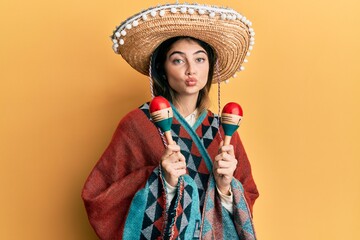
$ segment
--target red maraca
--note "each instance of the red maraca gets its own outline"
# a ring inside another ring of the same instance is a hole
[[[230,143],[231,138],[233,134],[238,128],[240,124],[240,122],[243,116],[243,112],[241,106],[238,104],[234,102],[230,102],[224,106],[221,116],[221,120],[222,126],[224,130],[225,136],[224,141],[224,145],[229,145]]]
[[[150,104],[150,114],[152,119],[157,127],[159,127],[164,133],[168,144],[173,144],[173,140],[171,134],[171,129],[173,113],[170,103],[164,97],[158,96],[153,98]]]

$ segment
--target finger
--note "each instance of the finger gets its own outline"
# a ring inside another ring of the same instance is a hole
[[[186,160],[183,154],[179,151],[177,154],[177,156],[178,160],[182,162],[186,162]]]
[[[215,170],[215,174],[216,173],[220,175],[222,175],[228,177],[232,177],[233,175],[233,171],[229,168],[219,168]]]
[[[177,152],[165,157],[163,160],[164,161],[172,163],[183,162],[181,163],[186,164],[186,160],[184,156],[179,152]]]
[[[179,161],[178,158],[170,157],[168,158],[167,158],[161,163],[162,167],[166,169],[166,170],[173,169],[182,168],[186,168],[186,163],[183,161]]]
[[[214,159],[215,161],[219,161],[223,159],[224,157],[224,155],[223,157],[224,153],[218,153],[220,154],[216,155]]]
[[[219,167],[218,163],[216,163],[218,162],[214,163],[213,168],[213,172],[217,172],[216,171]]]
[[[166,148],[161,158],[161,161],[165,161],[166,160],[174,154],[174,152],[170,149]]]
[[[225,152],[233,156],[234,156],[234,149],[233,145],[226,145],[228,146],[223,146],[220,148],[221,152]]]
[[[173,163],[182,162],[184,163],[185,161],[181,158],[181,154],[180,156],[179,153],[176,153],[172,154],[172,155],[168,157],[169,162]]]
[[[171,176],[176,178],[182,175],[186,174],[186,170],[184,169],[173,169],[175,168],[172,169],[169,171],[168,172]]]
[[[161,159],[161,161],[165,161],[166,159],[170,157],[175,153],[181,152],[180,151],[180,147],[177,145],[168,145]]]
[[[176,155],[172,152],[168,153],[166,153],[162,156],[161,161],[162,165],[174,163],[179,161]]]
[[[221,160],[234,163],[238,164],[237,163],[237,159],[233,156],[227,153],[222,153],[222,158]]]
[[[172,164],[171,163],[171,167],[175,169],[185,169],[186,168],[186,164],[183,163],[185,162],[177,162]]]
[[[220,160],[222,161],[218,161],[218,168],[229,168],[233,167],[233,166],[232,162],[226,161]]]
[[[179,177],[186,174],[186,170],[184,169],[180,169],[176,170],[177,172],[177,176]]]
[[[180,146],[175,144],[169,144],[168,146],[167,144],[167,149],[173,152],[179,152],[180,150]]]
[[[218,161],[222,161],[220,160],[229,161],[233,161],[235,160],[234,156],[231,155],[226,152],[223,152],[219,154],[215,157],[215,159],[213,160]]]

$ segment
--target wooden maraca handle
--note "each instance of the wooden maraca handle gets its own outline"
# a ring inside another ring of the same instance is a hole
[[[173,137],[172,139],[171,131],[165,131],[164,134],[168,144],[170,145],[174,144]]]
[[[231,137],[232,136],[229,136],[225,135],[224,139],[224,143],[223,146],[227,146],[230,145]]]

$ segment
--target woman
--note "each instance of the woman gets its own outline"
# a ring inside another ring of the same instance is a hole
[[[251,219],[252,206],[259,195],[252,177],[250,165],[238,134],[234,134],[230,146],[222,146],[222,138],[223,132],[215,115],[207,110],[209,99],[208,94],[215,75],[221,80],[235,70],[223,69],[215,71],[217,62],[224,67],[224,62],[231,62],[232,68],[239,67],[237,62],[242,62],[249,44],[240,42],[240,61],[236,60],[239,56],[233,57],[231,61],[224,61],[220,57],[225,54],[216,44],[215,40],[203,41],[196,32],[188,32],[188,36],[182,37],[179,31],[189,19],[196,26],[196,19],[193,12],[187,9],[194,9],[198,11],[199,24],[205,24],[201,10],[210,11],[208,6],[196,9],[199,5],[184,4],[157,6],[147,11],[153,18],[148,21],[143,17],[146,11],[138,14],[122,24],[114,34],[114,39],[124,48],[115,45],[114,49],[120,52],[130,65],[141,72],[148,72],[153,82],[152,90],[154,95],[160,95],[171,101],[174,114],[172,133],[175,144],[164,145],[161,135],[151,120],[148,103],[126,115],[120,123],[110,144],[88,178],[82,194],[91,224],[101,239],[156,239],[160,238],[171,239],[256,239]],[[169,35],[169,28],[162,30],[158,26],[169,26],[168,19],[175,19],[179,22],[178,27],[173,27],[174,32]],[[136,56],[129,50],[146,44],[147,53],[140,53]],[[140,37],[144,34],[152,36],[152,41],[146,41]],[[136,27],[136,33],[131,33],[131,27]],[[149,33],[149,29],[157,28],[153,34]],[[166,36],[158,38],[160,33],[166,33]],[[219,8],[210,9],[220,12]],[[243,27],[244,23],[235,23]],[[204,25],[198,27],[204,31]],[[143,23],[139,24],[140,16]],[[148,57],[138,58],[143,55]]]

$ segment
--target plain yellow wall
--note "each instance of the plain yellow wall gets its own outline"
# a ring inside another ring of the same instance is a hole
[[[360,143],[360,82],[359,58],[360,54],[360,2],[356,0],[333,1],[325,0],[290,1],[286,0],[258,1],[197,1],[233,7],[252,20],[256,35],[256,44],[245,70],[227,85],[222,85],[222,103],[235,100],[243,106],[245,116],[240,132],[252,164],[254,176],[261,194],[254,207],[254,219],[259,239],[273,240],[324,239],[331,240],[360,239]],[[166,1],[72,1],[68,0],[40,1],[8,1],[0,2],[0,158],[1,162],[0,173],[0,239],[96,239],[87,219],[80,196],[81,189],[88,174],[108,144],[118,122],[128,111],[150,99],[148,80],[130,68],[120,57],[112,52],[109,36],[116,25],[135,12]],[[216,111],[216,86],[214,86],[212,110]]]

